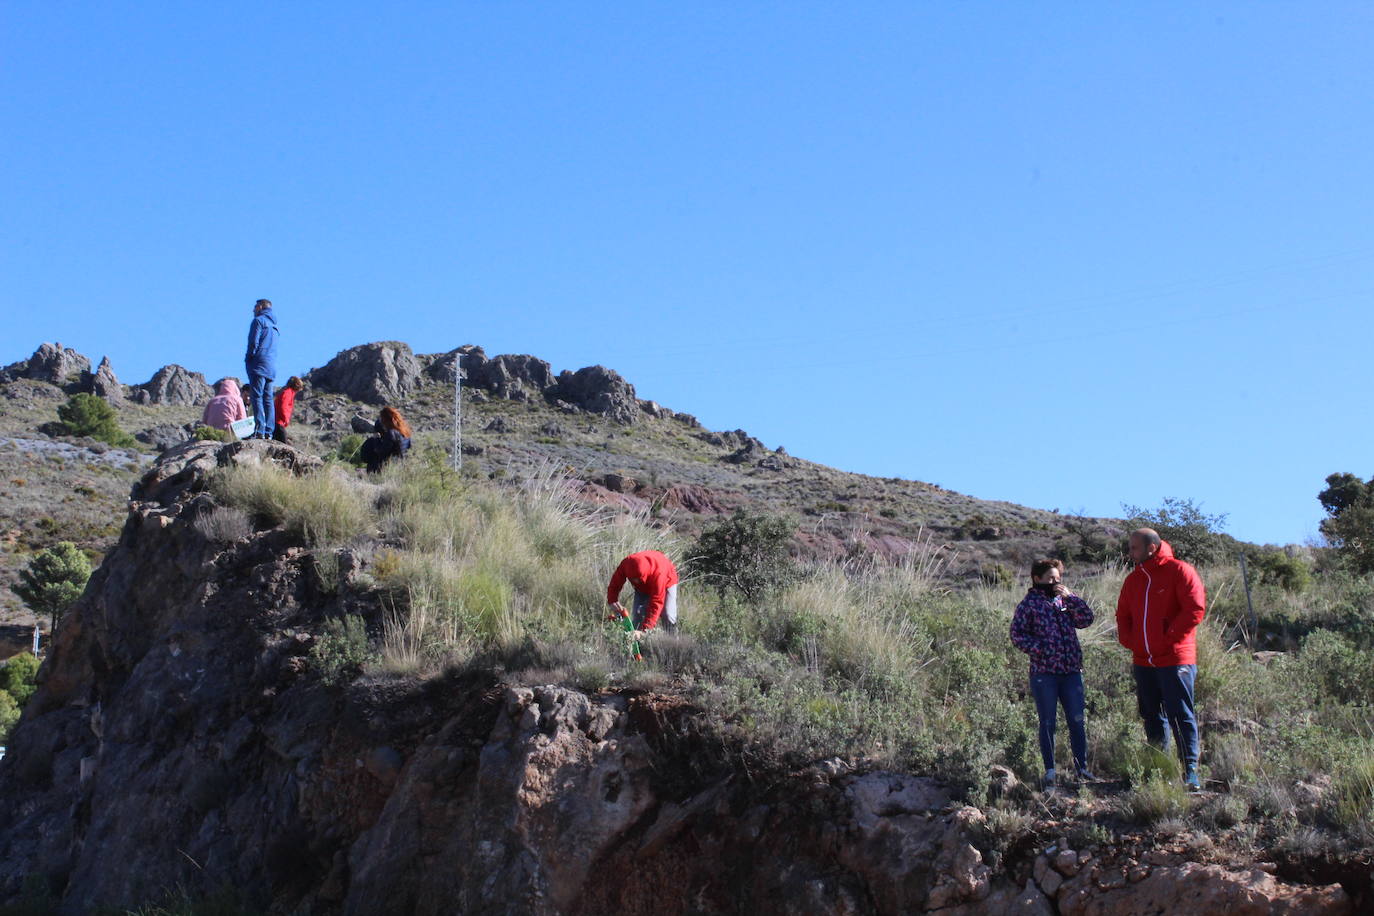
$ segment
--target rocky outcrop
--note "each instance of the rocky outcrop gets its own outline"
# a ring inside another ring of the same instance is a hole
[[[469,345],[446,353],[421,358],[428,362],[425,373],[429,378],[439,382],[452,383],[455,363],[460,364],[464,372],[464,387],[481,391],[495,397],[512,400],[526,401],[541,397],[555,385],[556,380],[548,362],[529,355],[517,354],[504,354],[488,358],[482,348]]]
[[[323,367],[311,370],[305,379],[315,388],[344,395],[354,400],[381,405],[394,403],[410,395],[419,385],[422,375],[422,366],[407,344],[393,341],[362,345],[340,352]]]
[[[9,365],[0,374],[0,381],[11,381],[22,378],[45,382],[60,386],[79,381],[82,373],[90,370],[90,360],[73,349],[64,347],[59,343],[45,343],[39,346],[28,359]]]
[[[989,826],[977,809],[960,805],[934,780],[908,774],[859,770],[836,758],[795,770],[737,765],[739,736],[713,735],[700,711],[681,697],[631,690],[587,694],[563,687],[500,683],[482,671],[430,679],[375,675],[331,686],[309,660],[330,619],[356,613],[375,635],[391,609],[366,573],[366,552],[356,547],[310,551],[298,537],[215,501],[212,480],[219,469],[271,461],[299,475],[337,473],[284,444],[187,442],[168,451],[135,487],[121,538],[58,629],[38,687],[0,763],[0,905],[16,897],[28,875],[46,876],[65,914],[136,908],[178,888],[194,898],[232,887],[255,910],[327,914],[494,913],[535,914],[1052,913],[1348,913],[1352,904],[1340,888],[1283,884],[1268,873],[1162,859],[1118,861],[1102,854],[1054,848],[1013,876],[981,851]],[[382,488],[354,483],[378,499]]]
[[[114,372],[109,357],[105,356],[101,361],[95,373],[83,372],[81,385],[84,390],[113,403],[124,400],[126,396],[124,386],[120,384]]]
[[[190,424],[178,425],[164,422],[135,433],[135,438],[139,441],[152,446],[159,452],[164,452],[181,444],[192,438],[194,427]]]
[[[636,422],[640,413],[639,403],[633,386],[617,373],[602,366],[597,365],[580,369],[575,372],[565,371],[559,374],[557,382],[547,395],[552,399],[563,401],[594,414],[602,415],[618,423],[629,424]]]
[[[191,371],[179,365],[169,364],[157,370],[149,381],[133,388],[132,399],[141,404],[187,406],[204,404],[214,394],[201,373]]]

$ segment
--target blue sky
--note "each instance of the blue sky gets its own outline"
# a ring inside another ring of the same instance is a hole
[[[237,370],[252,300],[275,300],[288,370],[320,365],[340,349],[374,339],[403,339],[423,353],[478,342],[490,352],[533,352],[562,369],[602,362],[624,373],[644,396],[839,468],[922,479],[980,496],[1103,515],[1170,496],[1195,497],[1242,538],[1284,543],[1315,535],[1323,477],[1338,469],[1374,475],[1374,433],[1366,411],[1374,284],[1374,71],[1369,62],[1374,6],[1346,4],[649,3],[58,3],[9,0],[0,37],[0,301],[7,363],[51,339],[112,360],[122,381],[141,381],[167,361],[215,374]]]

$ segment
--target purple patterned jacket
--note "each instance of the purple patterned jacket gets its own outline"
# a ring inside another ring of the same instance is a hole
[[[1085,628],[1093,622],[1095,616],[1086,601],[1075,595],[1051,598],[1032,588],[1016,609],[1010,629],[1011,640],[1016,647],[1030,656],[1030,674],[1072,674],[1082,671],[1082,652],[1075,629]]]

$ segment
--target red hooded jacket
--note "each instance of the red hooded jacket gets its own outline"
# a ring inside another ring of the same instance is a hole
[[[649,550],[629,555],[617,567],[608,587],[607,598],[608,604],[616,603],[624,584],[628,581],[635,591],[649,596],[649,602],[644,614],[643,629],[651,629],[655,627],[665,605],[668,588],[680,582],[675,566],[666,555],[658,551]]]
[[[1196,664],[1195,630],[1205,616],[1205,589],[1199,575],[1191,565],[1175,558],[1169,542],[1163,542],[1155,556],[1135,568],[1123,582],[1116,611],[1119,643],[1133,652],[1135,666],[1166,667]]]
[[[288,427],[293,411],[296,392],[291,387],[284,386],[276,393],[274,406],[275,426]]]

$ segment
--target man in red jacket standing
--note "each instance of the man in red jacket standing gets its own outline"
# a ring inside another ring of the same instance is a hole
[[[1184,781],[1193,792],[1200,789],[1198,773],[1199,741],[1194,705],[1194,686],[1196,675],[1196,630],[1205,615],[1205,589],[1194,567],[1174,557],[1171,547],[1152,529],[1142,528],[1130,534],[1129,553],[1136,566],[1123,582],[1116,613],[1119,643],[1132,651],[1138,704],[1148,741],[1167,752],[1171,731],[1184,767]]]
[[[629,555],[617,567],[609,584],[607,596],[608,605],[615,611],[623,615],[625,610],[619,601],[619,595],[627,580],[635,591],[633,606],[633,624],[637,630],[653,630],[663,619],[665,631],[672,632],[676,629],[677,615],[676,596],[679,579],[675,566],[666,555],[658,551],[648,550]]]

